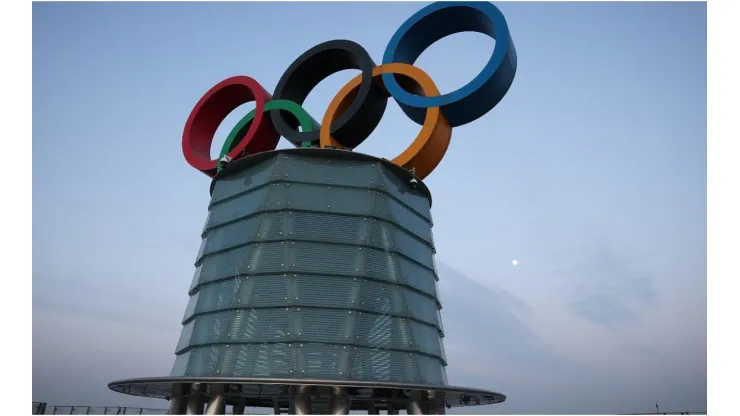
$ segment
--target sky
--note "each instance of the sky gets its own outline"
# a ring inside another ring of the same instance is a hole
[[[473,123],[453,129],[451,147],[440,165],[425,181],[431,190],[450,384],[495,390],[508,396],[506,403],[466,410],[487,413],[628,413],[660,411],[706,411],[706,3],[507,3],[497,3],[507,20],[518,55],[517,76],[508,94],[495,109]],[[209,178],[186,164],[181,151],[182,128],[199,97],[219,81],[234,75],[251,75],[270,92],[291,62],[308,48],[331,39],[351,39],[363,45],[378,64],[394,31],[424,3],[33,3],[33,400],[56,405],[127,405],[166,408],[164,401],[140,399],[109,392],[106,383],[121,378],[169,375],[209,200]],[[462,33],[435,42],[416,62],[445,93],[464,85],[482,69],[494,47],[494,40],[478,33]],[[391,99],[379,127],[356,151],[390,159],[405,149],[419,130]],[[325,80],[312,91],[304,106],[318,121],[336,92],[358,72],[345,70]],[[219,129],[211,152],[217,152],[234,123],[251,109],[247,103],[230,114]]]

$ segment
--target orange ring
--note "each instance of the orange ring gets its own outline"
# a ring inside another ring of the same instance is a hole
[[[409,170],[413,170],[419,178],[424,179],[435,169],[445,155],[450,142],[452,129],[449,123],[442,113],[439,107],[429,107],[420,132],[408,148],[392,160],[392,162]],[[320,131],[320,146],[324,148],[330,146],[338,148],[343,148],[331,135],[330,128],[333,122],[352,102],[362,80],[362,75],[358,75],[346,84],[337,94],[330,103],[322,120]],[[373,68],[372,75],[376,85],[381,86],[385,96],[390,97],[382,81],[382,74],[390,74],[401,75],[416,84],[422,90],[413,92],[428,97],[436,96],[440,94],[432,79],[420,68],[404,63],[392,63],[378,66]]]

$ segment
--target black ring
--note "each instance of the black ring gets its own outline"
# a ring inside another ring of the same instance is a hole
[[[362,79],[360,87],[352,103],[330,127],[332,136],[344,147],[355,148],[370,135],[380,122],[387,104],[387,99],[382,90],[373,82],[372,71],[376,65],[368,53],[361,45],[349,40],[332,40],[315,46],[300,56],[292,63],[281,77],[273,94],[273,99],[283,99],[302,104],[312,90],[324,79],[342,70],[349,69],[358,69],[362,71]],[[319,129],[309,132],[298,132],[296,123],[291,123],[279,112],[271,112],[270,116],[277,132],[298,147],[305,142],[319,144]]]

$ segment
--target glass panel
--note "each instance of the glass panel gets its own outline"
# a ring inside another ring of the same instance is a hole
[[[378,162],[331,160],[283,154],[216,183],[190,292],[172,375],[187,376],[230,376],[311,377],[350,380],[380,380],[408,383],[444,384],[446,380],[444,351],[436,281],[429,201]]]
[[[177,358],[183,360],[187,358],[187,368],[183,376],[192,377],[244,377],[255,376],[285,378],[297,378],[320,377],[325,379],[371,381],[380,381],[442,385],[446,382],[446,374],[443,362],[436,358],[423,354],[326,344],[292,343],[262,343],[260,344],[226,344],[196,347]]]

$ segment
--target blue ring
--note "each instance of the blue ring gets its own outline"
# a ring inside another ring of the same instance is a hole
[[[469,31],[479,32],[490,36],[496,40],[494,51],[485,67],[474,79],[464,86],[450,93],[434,97],[425,97],[412,94],[403,89],[392,74],[383,74],[383,82],[389,93],[399,104],[408,117],[418,124],[423,124],[427,108],[439,107],[453,128],[478,119],[496,106],[505,96],[513,82],[517,65],[517,56],[507,23],[503,15],[497,7],[487,2],[436,2],[420,10],[407,20],[395,33],[386,48],[383,58],[383,64],[394,63],[402,63],[413,64],[423,51],[437,41],[448,35]]]

